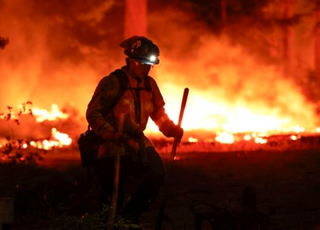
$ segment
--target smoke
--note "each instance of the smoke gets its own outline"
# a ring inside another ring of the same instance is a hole
[[[0,10],[0,30],[2,34],[10,39],[10,46],[1,52],[0,57],[1,92],[0,107],[2,111],[8,106],[16,106],[28,100],[33,102],[35,107],[50,110],[52,103],[57,103],[60,107],[73,105],[79,110],[80,114],[84,114],[86,106],[99,79],[120,62],[120,49],[110,47],[117,47],[122,35],[121,17],[115,18],[114,11],[118,13],[122,6],[114,1],[92,1],[84,3],[77,1],[44,1],[2,0]],[[111,16],[120,23],[113,24],[109,20]]]
[[[194,103],[192,108],[187,106],[187,123],[197,125],[199,120],[207,121],[202,127],[212,128],[209,122],[215,120],[223,126],[217,127],[225,130],[228,122],[235,126],[240,123],[244,123],[248,130],[236,130],[231,128],[230,131],[250,131],[250,123],[254,123],[250,116],[256,114],[258,118],[270,117],[281,119],[282,123],[276,122],[268,127],[272,129],[278,127],[300,126],[314,129],[318,123],[316,112],[316,104],[304,96],[301,89],[294,79],[297,75],[293,73],[292,78],[284,76],[283,63],[272,64],[263,56],[257,57],[258,49],[254,55],[252,52],[254,45],[246,47],[237,42],[226,33],[214,34],[211,29],[195,18],[195,16],[184,10],[166,8],[168,9],[155,12],[149,17],[150,23],[157,29],[152,30],[152,36],[162,43],[162,50],[160,55],[161,67],[155,67],[155,75],[166,93],[165,97],[173,106],[169,106],[169,111],[178,110],[179,101],[173,98],[181,99],[177,96],[177,91],[181,94],[184,86],[190,87],[190,104]],[[264,120],[260,118],[253,130],[257,130]],[[239,22],[237,26],[245,31],[246,27]],[[243,119],[242,115],[246,115],[247,119]],[[197,128],[192,125],[188,128]],[[162,15],[166,15],[165,19]]]

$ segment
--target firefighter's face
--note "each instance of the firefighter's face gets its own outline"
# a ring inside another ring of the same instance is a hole
[[[148,65],[136,60],[133,60],[130,65],[130,68],[135,75],[140,78],[144,78],[147,77],[152,66],[150,65]]]

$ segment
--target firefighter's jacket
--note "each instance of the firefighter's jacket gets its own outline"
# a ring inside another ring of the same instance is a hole
[[[168,125],[162,125],[165,123],[174,125],[166,113],[164,107],[165,103],[155,80],[149,76],[139,82],[125,71],[126,67],[121,68],[126,74],[128,79],[127,84],[127,88],[117,103],[113,107],[108,114],[103,114],[106,108],[110,107],[121,89],[119,79],[111,73],[108,77],[103,77],[96,88],[91,100],[88,105],[86,115],[87,121],[94,131],[106,141],[99,147],[98,158],[110,156],[115,156],[115,154],[127,155],[130,154],[136,160],[146,161],[145,148],[153,146],[151,142],[143,133],[146,128],[149,117],[154,121],[164,135],[168,137]],[[123,133],[123,136],[117,140],[114,139],[115,132]]]

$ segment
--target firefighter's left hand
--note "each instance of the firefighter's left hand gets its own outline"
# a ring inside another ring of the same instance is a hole
[[[173,136],[178,143],[180,143],[181,140],[183,136],[184,132],[184,131],[181,127],[177,126],[175,126],[173,132]]]

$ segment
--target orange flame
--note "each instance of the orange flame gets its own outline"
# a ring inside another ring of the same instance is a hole
[[[52,128],[52,136],[49,140],[33,141],[30,142],[30,146],[40,149],[50,150],[50,149],[59,147],[60,148],[67,146],[70,146],[72,142],[72,139],[67,135],[69,134],[62,133],[58,131],[57,130],[56,128]]]
[[[32,108],[34,109],[28,108],[27,109],[27,105],[33,105],[30,101],[27,103],[23,103],[16,112],[13,107],[8,107],[9,112],[1,115],[0,119],[12,120],[16,121],[19,125],[19,116],[24,115],[32,115],[35,119],[37,123],[41,123],[45,121],[53,121],[61,119],[66,119],[70,116],[63,112],[58,108],[57,104],[53,104],[50,112],[44,109]],[[66,146],[70,146],[72,144],[72,140],[68,134],[60,132],[55,128],[51,128],[51,135],[49,139],[41,140],[33,140],[28,143],[24,141],[20,141],[19,148],[25,149],[29,147],[29,146],[40,149],[49,150],[53,148],[61,148]],[[5,145],[1,144],[0,147],[1,148]]]
[[[60,119],[64,119],[68,118],[68,115],[59,110],[57,104],[53,104],[51,108],[51,111],[48,111],[44,109],[40,109],[36,108],[32,109],[32,112],[34,116],[36,116],[37,123],[38,122],[42,122],[46,120],[52,121],[60,118]]]

